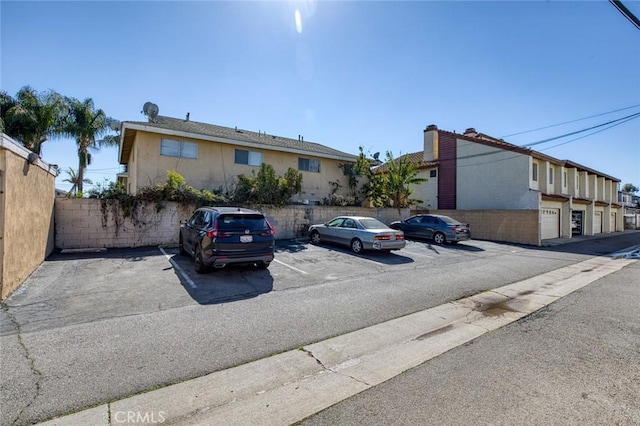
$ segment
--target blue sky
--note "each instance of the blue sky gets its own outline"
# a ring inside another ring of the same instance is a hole
[[[417,1],[371,2],[363,1],[207,2],[152,1],[136,2],[40,2],[3,0],[0,4],[1,34],[1,88],[13,96],[26,84],[41,92],[50,89],[79,99],[90,98],[111,117],[124,121],[145,121],[141,108],[147,100],[158,104],[161,115],[184,117],[189,111],[191,120],[304,139],[354,154],[361,145],[369,153],[391,151],[395,156],[422,150],[423,131],[428,124],[460,133],[469,127],[493,136],[500,137],[597,115],[593,118],[504,138],[509,142],[523,146],[640,112],[640,32],[607,1]],[[602,128],[533,146],[552,157],[571,160],[640,187],[640,117],[599,132]],[[43,159],[64,169],[78,166],[74,140],[48,140],[43,147]],[[97,151],[86,175],[94,181],[113,180],[119,169],[116,147]],[[624,4],[640,18],[640,1],[623,0]],[[68,190],[65,173],[61,173],[56,186]],[[302,25],[296,27],[296,9]]]

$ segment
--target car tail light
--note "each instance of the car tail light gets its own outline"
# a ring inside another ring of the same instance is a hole
[[[271,224],[265,219],[266,224],[268,225],[269,231],[265,232],[263,232],[259,235],[264,236],[271,236],[275,237],[275,231]]]
[[[391,236],[389,235],[378,235],[374,237],[374,240],[390,240],[391,238]]]
[[[232,235],[226,233],[220,232],[218,229],[218,225],[216,221],[216,224],[212,230],[207,231],[207,236],[212,239],[219,238],[224,238],[229,237]]]
[[[396,234],[396,235],[395,239],[398,240],[404,240],[404,235],[402,234]]]

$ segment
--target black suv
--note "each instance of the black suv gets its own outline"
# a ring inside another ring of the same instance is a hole
[[[196,273],[206,273],[211,267],[222,268],[229,264],[236,263],[254,264],[261,269],[266,269],[274,258],[275,240],[275,233],[273,228],[262,213],[254,210],[235,207],[204,207],[196,210],[190,218],[181,225],[179,239],[180,253],[184,255],[188,254],[194,258]]]

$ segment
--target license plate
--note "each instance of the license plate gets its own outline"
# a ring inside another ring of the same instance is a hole
[[[240,238],[240,242],[245,243],[252,242],[253,238],[251,235],[241,235]]]

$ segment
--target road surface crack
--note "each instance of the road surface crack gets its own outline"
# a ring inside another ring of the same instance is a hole
[[[11,423],[13,425],[17,424],[24,412],[33,404],[40,394],[41,389],[40,384],[42,377],[42,373],[36,368],[34,359],[23,341],[22,336],[21,326],[9,308],[5,303],[1,303],[0,305],[7,315],[16,330],[16,336],[20,347],[28,363],[31,372],[35,379],[35,387],[36,389],[35,394],[17,414],[15,418]]]
[[[347,377],[355,381],[365,385],[368,387],[371,387],[371,385],[359,379],[348,374],[345,374],[335,369],[325,366],[320,359],[319,359],[310,351],[302,347],[300,350],[304,352],[313,359],[325,370],[332,373],[341,375],[342,376]]]

